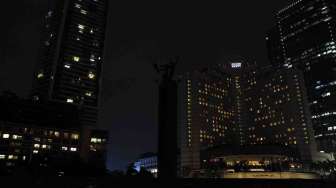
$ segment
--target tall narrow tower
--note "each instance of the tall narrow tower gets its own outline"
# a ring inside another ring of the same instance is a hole
[[[177,177],[177,138],[177,81],[173,79],[176,63],[177,65],[177,60],[164,65],[154,67],[161,76],[159,87],[159,117],[158,122],[159,126],[158,151],[158,177],[161,179],[172,179]]]
[[[304,78],[314,131],[319,151],[331,153],[336,153],[336,128],[335,124],[336,114],[336,62],[336,1],[332,0],[300,0],[286,7],[277,13],[277,26],[271,30],[267,38],[269,55],[272,64],[276,66],[295,67],[304,73]]]
[[[97,114],[98,98],[100,90],[101,67],[102,69],[107,13],[107,0],[49,0],[49,8],[45,18],[45,22],[42,40],[42,47],[39,61],[34,75],[32,96],[37,100],[55,101],[77,105],[80,110],[80,118],[82,126],[95,126],[97,119]]]

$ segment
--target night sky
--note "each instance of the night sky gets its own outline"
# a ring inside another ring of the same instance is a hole
[[[110,130],[110,141],[108,157],[108,169],[124,169],[127,163],[137,158],[139,154],[150,151],[156,151],[157,139],[157,86],[155,81],[158,77],[152,69],[150,57],[165,57],[178,55],[182,58],[177,71],[180,73],[200,67],[222,62],[225,60],[240,57],[261,64],[267,64],[265,44],[265,33],[274,23],[274,16],[276,11],[289,4],[292,0],[260,0],[256,1],[238,0],[227,0],[220,3],[204,1],[200,3],[195,2],[175,3],[170,1],[151,3],[147,3],[143,1],[119,3],[113,0],[110,4],[103,78],[103,88],[99,121],[99,127],[106,128]],[[46,10],[45,5],[47,0],[2,0],[0,8],[0,90],[12,90],[22,97],[27,97],[30,91],[33,71],[38,57],[39,43],[43,17]]]

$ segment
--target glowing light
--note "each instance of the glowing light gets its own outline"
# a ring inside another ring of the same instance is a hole
[[[67,103],[73,103],[75,101],[73,99],[69,98],[68,100],[67,98]]]

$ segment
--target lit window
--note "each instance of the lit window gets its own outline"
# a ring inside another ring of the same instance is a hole
[[[86,92],[85,95],[89,97],[93,96],[92,95],[92,92]]]
[[[78,28],[82,30],[85,29],[85,26],[80,24],[79,23]]]
[[[39,138],[34,138],[34,141],[39,142],[40,142],[41,139]]]
[[[81,8],[81,5],[77,3],[75,3],[75,7],[77,8]]]
[[[34,155],[35,154],[38,154],[39,151],[37,150],[33,150]]]
[[[0,155],[0,159],[5,159],[6,156],[2,154]]]
[[[70,151],[74,151],[72,152],[77,151],[77,148],[73,147],[72,147],[71,146]]]
[[[8,155],[8,159],[14,159],[14,156],[12,155]]]
[[[71,134],[71,138],[75,140],[78,140],[79,139],[79,135],[77,134]]]
[[[23,155],[22,160],[26,160],[26,156],[24,156]]]
[[[43,146],[42,144],[42,148],[45,149],[47,148],[47,145],[44,144]]]
[[[40,79],[44,77],[44,74],[42,73],[38,73],[37,76],[38,79]]]
[[[331,93],[329,92],[322,94],[322,97],[326,97],[331,96]]]
[[[1,136],[5,139],[7,139],[11,136],[8,134],[3,134],[3,136]]]
[[[87,11],[85,10],[81,10],[80,12],[85,15],[87,14]]]
[[[95,77],[95,73],[94,75],[91,71],[88,75],[88,76],[90,79],[94,79]]]
[[[97,138],[91,138],[91,142],[94,143],[98,142],[97,141]]]
[[[95,62],[95,55],[91,54],[90,59],[91,62]]]
[[[69,65],[64,65],[65,68],[70,69],[72,67]]]
[[[48,18],[52,16],[53,12],[52,11],[48,11],[46,18],[47,17]]]
[[[40,146],[40,144],[34,144],[34,148],[39,148]]]
[[[67,151],[68,149],[68,147],[62,146],[61,150],[63,151]]]
[[[15,140],[21,139],[22,137],[23,136],[16,135],[12,135],[12,138]]]
[[[56,137],[59,137],[60,133],[57,131],[55,131],[54,134]]]
[[[75,101],[73,99],[69,98],[68,100],[67,98],[67,103],[73,103]]]
[[[73,61],[78,62],[80,61],[80,57],[76,56],[74,56],[73,59]]]

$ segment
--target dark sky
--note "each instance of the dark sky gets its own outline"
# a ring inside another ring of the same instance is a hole
[[[157,91],[155,81],[157,77],[152,68],[149,60],[151,56],[159,56],[163,57],[179,55],[181,59],[178,69],[179,74],[197,67],[220,62],[220,59],[241,56],[250,61],[256,61],[260,64],[267,64],[265,44],[265,33],[274,23],[274,16],[276,11],[289,4],[292,0],[260,0],[256,1],[244,0],[228,0],[218,3],[187,1],[176,3],[169,1],[165,2],[147,3],[143,1],[119,3],[113,0],[110,4],[103,79],[103,95],[101,105],[99,126],[110,129],[110,142],[108,158],[108,168],[113,169],[124,168],[128,162],[135,159],[139,154],[149,151],[156,151],[157,111]],[[0,90],[10,89],[23,97],[27,96],[31,87],[31,80],[33,71],[37,58],[42,20],[44,15],[46,0],[2,0],[0,8]]]

